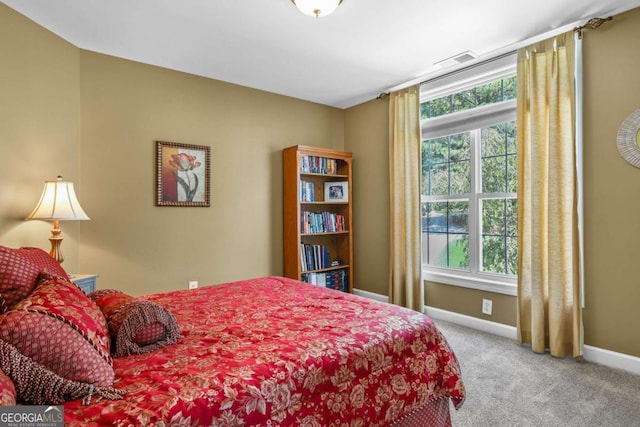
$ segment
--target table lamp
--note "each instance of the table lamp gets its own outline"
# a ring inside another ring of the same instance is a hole
[[[76,196],[73,183],[68,181],[63,181],[61,176],[58,176],[56,180],[46,181],[41,197],[36,207],[26,218],[28,220],[34,219],[49,220],[53,220],[53,227],[51,236],[49,240],[51,243],[51,250],[49,254],[60,263],[64,262],[64,258],[60,249],[62,240],[59,221],[76,220],[88,220],[90,219],[83,210],[80,205]]]

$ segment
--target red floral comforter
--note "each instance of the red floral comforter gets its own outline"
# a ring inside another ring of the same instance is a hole
[[[464,401],[464,389],[457,360],[446,342],[429,318],[413,311],[280,277],[269,277],[189,290],[152,295],[145,297],[168,308],[177,318],[183,337],[176,344],[145,354],[114,359],[115,387],[129,391],[121,401],[93,400],[91,405],[83,406],[79,400],[65,404],[65,422],[71,425],[246,426],[361,426],[386,426],[435,398],[450,397],[457,407]]]

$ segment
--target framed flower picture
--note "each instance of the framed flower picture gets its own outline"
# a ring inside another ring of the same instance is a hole
[[[156,141],[156,206],[165,206],[210,207],[210,147],[172,142]]]

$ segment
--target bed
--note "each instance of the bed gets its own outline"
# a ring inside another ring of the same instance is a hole
[[[446,340],[428,317],[410,310],[282,277],[266,277],[187,290],[151,295],[138,298],[162,306],[176,318],[180,336],[177,342],[140,354],[112,358],[114,375],[113,388],[123,393],[122,398],[97,395],[64,403],[65,426],[99,425],[132,426],[301,426],[305,427],[346,426],[358,427],[381,426],[401,427],[450,425],[449,409],[463,404],[465,393],[457,360]]]

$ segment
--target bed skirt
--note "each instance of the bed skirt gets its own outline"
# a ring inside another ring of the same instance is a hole
[[[428,403],[424,406],[399,420],[389,427],[451,427],[451,424],[449,398],[439,398]]]

